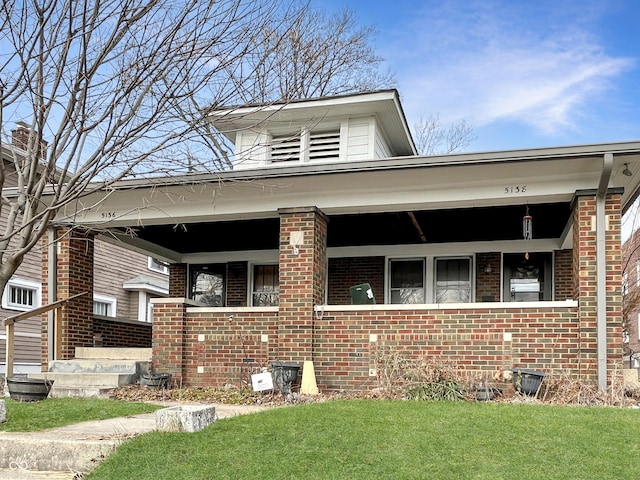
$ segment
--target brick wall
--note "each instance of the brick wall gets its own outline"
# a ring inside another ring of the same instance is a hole
[[[133,348],[152,348],[152,325],[148,323],[129,321],[122,321],[103,318],[94,318],[93,323],[93,334],[102,336],[102,346],[120,348],[124,347]]]
[[[573,268],[572,264],[573,260],[573,255],[571,250],[561,250],[555,251],[554,260],[554,285],[555,289],[554,298],[557,300],[573,299]]]
[[[176,298],[187,298],[187,264],[170,264],[169,269],[170,274],[169,277],[169,297]]]
[[[61,344],[58,349],[60,359],[70,359],[75,357],[75,346],[93,346],[93,268],[94,240],[93,233],[76,230],[67,230],[59,229],[57,233],[59,247],[57,255],[57,300],[66,299],[82,293],[88,293],[71,300],[64,305],[59,325],[61,330],[58,335],[61,340]],[[42,364],[44,370],[48,363],[48,325],[47,314],[42,315]],[[47,274],[48,270],[48,249],[44,248],[43,253],[43,285],[48,282]],[[50,293],[49,288],[43,288],[43,306],[50,302],[49,297]]]
[[[247,277],[248,273],[248,262],[231,262],[227,264],[227,276],[226,301],[228,306],[247,306],[248,293],[247,291],[248,285],[248,281]]]
[[[354,257],[350,258],[332,258],[328,260],[328,299],[327,303],[330,305],[351,305],[350,287],[358,284],[367,283],[371,285],[376,303],[384,303],[384,281],[385,257]]]
[[[478,253],[476,256],[476,302],[499,302],[501,289],[500,287],[501,269],[501,254],[498,252],[491,252],[487,253]],[[484,271],[488,265],[490,272]]]

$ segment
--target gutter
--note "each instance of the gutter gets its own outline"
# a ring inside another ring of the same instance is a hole
[[[596,299],[597,363],[598,385],[601,391],[607,391],[607,320],[606,273],[606,217],[605,212],[606,196],[613,166],[613,153],[605,153],[603,159],[603,167],[596,197],[596,274],[597,278]]]

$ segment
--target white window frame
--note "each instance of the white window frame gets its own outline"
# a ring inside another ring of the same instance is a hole
[[[469,303],[473,302],[474,289],[473,286],[473,279],[475,278],[474,271],[474,262],[472,256],[438,256],[434,257],[433,266],[433,303],[445,303],[443,302],[438,302],[437,297],[438,292],[437,283],[437,270],[439,261],[458,260],[465,260],[469,263],[468,294],[468,302],[455,302],[458,303]]]
[[[35,281],[17,278],[11,278],[7,284],[3,292],[2,299],[2,308],[9,310],[27,311],[41,306],[42,292],[42,288],[41,283]],[[33,291],[33,305],[18,304],[10,302],[10,292],[11,288],[16,288],[29,290]]]
[[[386,303],[392,304],[392,289],[391,266],[393,262],[405,262],[418,261],[422,262],[422,280],[423,302],[427,302],[428,289],[427,287],[428,283],[427,276],[427,265],[428,259],[425,257],[389,257],[387,260],[386,272],[387,284],[386,289],[387,298]]]
[[[154,257],[148,256],[148,270],[167,275],[169,275],[169,267],[168,263],[160,260]],[[160,263],[164,266],[161,267],[157,266],[158,263]]]
[[[97,315],[111,317],[117,317],[117,300],[115,297],[98,294],[94,293],[93,298],[93,306],[92,310],[94,315]],[[110,308],[110,313],[107,315],[102,315],[98,313],[95,313],[95,303],[100,303],[108,305]]]

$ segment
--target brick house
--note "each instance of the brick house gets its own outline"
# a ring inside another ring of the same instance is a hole
[[[630,368],[640,368],[640,230],[635,230],[625,241],[622,246],[623,258],[623,326],[624,330],[623,334],[624,344],[624,366]]]
[[[106,346],[124,346],[151,347],[151,317],[150,299],[168,295],[168,266],[149,256],[100,239],[95,239],[91,246],[94,253],[92,264],[93,272],[93,295],[87,297],[92,309],[91,341]],[[43,250],[49,248],[50,236],[46,235],[44,241],[27,254],[3,292],[0,308],[0,320],[44,305],[43,290],[50,279],[45,277],[43,285]],[[41,372],[42,343],[41,338],[41,318],[39,314],[15,324],[14,371],[20,374]],[[11,133],[11,143],[2,143],[2,160],[5,166],[5,178],[3,186],[3,195],[13,195],[18,183],[13,164],[13,157],[19,158],[24,154],[30,131],[27,125],[19,122]],[[4,374],[6,347],[6,338],[4,327],[0,332],[0,374]],[[4,230],[7,219],[5,211],[0,219],[0,228]]]
[[[58,267],[57,278],[70,295],[86,287],[92,259],[83,246],[97,235],[90,226],[108,227],[123,245],[170,263],[169,298],[154,300],[153,362],[157,371],[170,372],[185,385],[218,385],[242,381],[248,370],[268,366],[272,361],[312,362],[320,390],[364,389],[376,384],[376,349],[385,344],[411,353],[451,360],[470,373],[493,374],[518,367],[572,375],[605,388],[622,364],[622,293],[621,218],[635,198],[640,181],[640,142],[427,156],[417,155],[396,90],[369,93],[221,110],[211,114],[212,124],[236,146],[232,171],[122,182],[92,210],[62,212],[60,225],[73,216],[88,231],[77,231],[59,247],[78,271]],[[89,303],[80,297],[69,310],[68,346],[90,342]]]

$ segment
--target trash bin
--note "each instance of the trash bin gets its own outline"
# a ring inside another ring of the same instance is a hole
[[[351,304],[356,305],[375,304],[375,299],[371,287],[369,283],[365,283],[350,287],[351,300]]]

